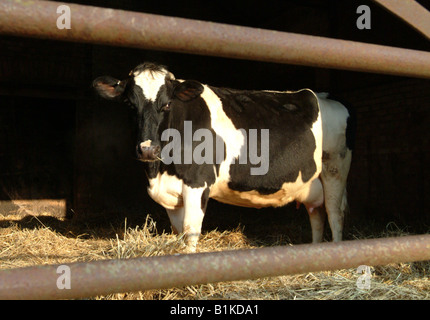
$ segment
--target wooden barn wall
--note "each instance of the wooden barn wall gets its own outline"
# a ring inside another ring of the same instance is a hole
[[[52,211],[61,216],[66,214],[67,208],[71,209],[73,201],[75,122],[76,106],[82,85],[76,85],[88,77],[85,66],[85,58],[87,54],[85,46],[10,37],[0,37],[0,44],[0,123],[0,213],[6,215],[12,213],[26,214],[30,213],[41,214]]]
[[[345,101],[350,101],[357,113],[357,126],[356,143],[348,186],[351,206],[351,215],[357,215],[379,221],[386,221],[390,219],[401,222],[403,225],[429,222],[429,211],[422,205],[430,191],[430,172],[428,164],[430,163],[430,134],[428,129],[430,121],[430,80],[400,79],[397,81],[348,91],[341,94]]]

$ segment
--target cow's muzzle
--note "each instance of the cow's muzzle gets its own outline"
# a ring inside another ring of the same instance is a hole
[[[137,145],[136,150],[138,159],[142,161],[155,161],[160,160],[160,146],[151,144],[151,140],[147,140],[147,141],[141,143]]]

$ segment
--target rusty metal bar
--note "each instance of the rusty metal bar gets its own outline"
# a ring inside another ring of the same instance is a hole
[[[57,299],[90,297],[112,293],[179,287],[189,285],[238,280],[348,268],[355,268],[361,265],[372,266],[403,262],[430,260],[430,234],[392,238],[346,241],[338,243],[307,244],[292,246],[283,246],[254,249],[143,258],[124,260],[111,260],[69,264],[71,289],[57,289],[57,279],[61,276],[57,271],[58,265],[48,265],[0,271],[0,299]]]
[[[2,0],[0,4],[0,34],[119,46],[168,51],[242,59],[349,70],[426,78],[430,78],[430,52],[420,51],[320,37],[237,26],[156,15],[73,4],[68,4],[71,10],[71,29],[58,29],[56,24],[59,16],[56,9],[62,3],[47,1],[13,0]]]
[[[427,9],[422,6],[417,2],[413,0],[372,0],[374,1],[404,21],[426,37],[426,38],[430,40],[430,13]]]

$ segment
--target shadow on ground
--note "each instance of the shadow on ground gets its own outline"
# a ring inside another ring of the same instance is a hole
[[[203,233],[216,229],[220,231],[233,230],[240,228],[250,243],[260,246],[266,246],[288,244],[298,244],[311,242],[311,230],[306,210],[302,207],[298,210],[292,204],[282,208],[254,209],[240,208],[227,205],[211,200],[206,214],[202,229]],[[76,214],[70,219],[59,218],[46,215],[39,215],[7,216],[0,220],[0,228],[7,228],[14,224],[24,229],[30,229],[46,227],[67,237],[93,238],[104,239],[115,239],[117,235],[121,237],[126,227],[132,228],[143,225],[148,214],[156,223],[158,233],[171,233],[170,223],[163,208],[153,208],[150,214],[135,212],[127,214],[120,213]],[[430,228],[428,223],[418,222],[407,224],[397,221],[383,221],[364,219],[359,220],[347,215],[345,220],[344,239],[349,240],[360,238],[369,238],[385,236],[393,236],[404,234],[416,234],[429,232]],[[324,237],[325,241],[330,241],[331,237],[330,229],[326,221]]]

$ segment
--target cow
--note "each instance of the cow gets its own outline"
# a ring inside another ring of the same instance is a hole
[[[135,109],[137,132],[136,154],[138,159],[144,162],[149,183],[148,194],[167,211],[174,233],[185,233],[186,251],[195,253],[209,197],[231,205],[256,208],[284,206],[294,201],[305,206],[309,215],[312,232],[312,243],[323,242],[324,219],[328,218],[334,242],[341,241],[344,215],[348,209],[346,184],[352,156],[353,136],[353,115],[342,103],[329,99],[325,93],[317,94],[309,89],[294,91],[244,90],[216,87],[193,80],[179,80],[163,65],[147,62],[133,69],[125,79],[119,80],[109,76],[99,77],[92,82],[97,94],[106,99],[115,99],[127,102]]]

